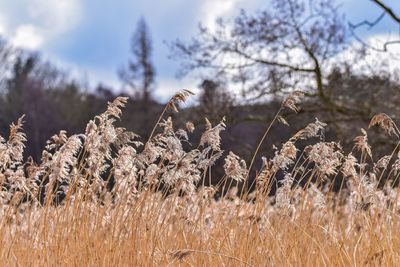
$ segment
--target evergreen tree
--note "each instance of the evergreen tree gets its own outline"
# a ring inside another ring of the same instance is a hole
[[[143,17],[138,22],[137,27],[132,39],[131,46],[131,51],[133,58],[129,62],[127,67],[120,71],[120,77],[125,84],[129,87],[133,96],[142,100],[146,103],[152,99],[151,94],[154,88],[155,76],[155,70],[151,61],[152,49],[152,42],[150,36],[148,27]]]

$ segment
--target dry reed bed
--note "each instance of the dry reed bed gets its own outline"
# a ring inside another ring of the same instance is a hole
[[[400,260],[399,190],[393,185],[399,177],[400,162],[396,147],[391,154],[374,162],[366,131],[362,130],[351,153],[345,154],[338,143],[321,141],[300,151],[295,147],[298,140],[320,137],[326,124],[317,120],[299,131],[279,148],[272,159],[263,158],[263,167],[257,173],[255,191],[249,192],[240,189],[248,183],[249,171],[273,123],[287,123],[281,115],[282,109],[290,109],[297,113],[301,92],[295,92],[286,99],[260,142],[248,167],[246,162],[232,152],[225,157],[225,174],[217,185],[208,188],[204,183],[215,160],[221,157],[220,133],[225,127],[224,120],[214,126],[206,119],[206,128],[198,145],[187,151],[182,148],[195,126],[189,121],[184,129],[175,129],[172,120],[164,117],[167,110],[177,111],[177,103],[185,101],[191,92],[183,90],[170,100],[147,142],[141,143],[135,134],[114,126],[127,99],[121,97],[109,104],[106,111],[88,123],[85,134],[69,136],[63,131],[51,138],[38,165],[30,159],[23,163],[24,136],[22,132],[22,118],[11,126],[9,140],[0,138],[0,180],[2,187],[0,198],[0,237],[2,242],[0,257],[3,266],[326,266],[396,266]],[[383,113],[372,118],[370,126],[379,125],[388,135],[399,136],[399,131],[393,121]],[[341,190],[333,193],[332,186],[339,175],[344,177]],[[279,185],[276,194],[270,195],[274,183]],[[220,198],[213,197],[217,191],[226,193]],[[284,173],[284,178],[278,181],[276,173]],[[382,181],[383,176],[391,179]]]

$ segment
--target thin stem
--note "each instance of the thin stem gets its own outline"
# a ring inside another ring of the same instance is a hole
[[[264,133],[253,155],[252,159],[248,168],[248,172],[246,178],[246,180],[248,180],[251,170],[252,167],[255,161],[255,159],[261,147],[261,146],[270,130],[272,126],[278,117],[283,108],[283,106],[280,107],[280,108],[273,119]]]

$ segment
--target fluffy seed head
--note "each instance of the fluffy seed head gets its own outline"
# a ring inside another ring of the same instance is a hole
[[[244,180],[247,173],[247,169],[245,161],[231,151],[230,151],[228,156],[225,158],[225,162],[224,166],[225,174],[230,178],[239,182],[243,181]]]
[[[377,125],[381,128],[389,135],[394,134],[397,136],[398,136],[397,128],[395,124],[391,118],[386,114],[385,113],[381,113],[376,115],[371,119],[369,126],[369,128],[374,127],[372,126]]]
[[[372,151],[370,146],[368,143],[368,138],[367,133],[365,130],[361,128],[361,131],[362,135],[358,136],[355,138],[354,139],[355,144],[355,148],[359,151],[367,155],[371,158],[372,158]]]
[[[186,102],[190,95],[194,95],[194,93],[189,90],[185,89],[183,89],[183,90],[175,94],[170,100],[167,105],[167,107],[175,112],[179,112],[178,111],[176,104],[182,103]]]
[[[220,132],[225,129],[226,126],[224,122],[225,121],[225,117],[224,117],[219,124],[218,124],[214,127],[213,128],[210,122],[206,117],[206,130],[201,137],[200,141],[200,145],[204,146],[205,145],[207,144],[211,146],[213,150],[217,151],[221,150],[220,146],[221,142]]]
[[[319,118],[315,118],[315,122],[309,124],[303,129],[297,132],[292,138],[292,140],[305,139],[311,138],[314,137],[322,137],[324,133],[324,128],[325,128],[327,124],[322,122],[317,119]]]
[[[341,163],[342,155],[340,151],[336,150],[335,151],[336,143],[331,142],[331,143],[321,142],[312,146],[309,152],[309,158],[312,162],[316,163],[316,167],[319,172],[325,175],[337,174],[337,168]]]
[[[195,127],[193,123],[191,122],[186,122],[186,125],[185,125],[188,132],[191,133],[195,130]]]
[[[290,109],[297,113],[300,109],[298,106],[302,97],[304,96],[304,92],[298,91],[294,91],[283,101],[282,106]]]

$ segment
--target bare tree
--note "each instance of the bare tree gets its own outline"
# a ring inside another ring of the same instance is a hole
[[[145,102],[148,102],[151,98],[151,93],[154,88],[155,69],[151,61],[152,49],[152,42],[150,36],[148,27],[143,17],[138,22],[137,27],[132,39],[131,46],[131,51],[133,58],[129,62],[127,67],[119,71],[120,78],[130,89],[133,94]]]
[[[26,122],[24,129],[30,139],[27,148],[27,153],[35,158],[39,158],[43,147],[50,136],[59,129],[59,125],[63,122],[58,114],[59,107],[54,103],[51,92],[53,88],[57,89],[61,87],[60,80],[55,70],[50,69],[50,66],[40,61],[40,58],[38,54],[22,51],[13,61],[10,72],[5,82],[5,90],[1,97],[3,103],[0,107],[0,125],[5,126],[16,120],[24,114]]]
[[[255,14],[249,14],[242,10],[240,14],[231,23],[219,20],[219,26],[215,31],[202,27],[199,36],[195,38],[189,43],[178,40],[171,45],[173,50],[172,57],[180,59],[182,63],[182,73],[185,74],[192,71],[201,69],[211,70],[215,73],[222,73],[231,78],[231,82],[242,84],[243,94],[251,98],[258,98],[271,94],[277,94],[301,87],[311,97],[317,97],[326,108],[343,113],[351,112],[351,108],[343,106],[333,101],[326,91],[326,78],[328,74],[325,67],[334,56],[346,49],[346,28],[343,22],[343,18],[334,2],[329,0],[308,1],[294,0],[272,0],[272,10],[259,11]]]

